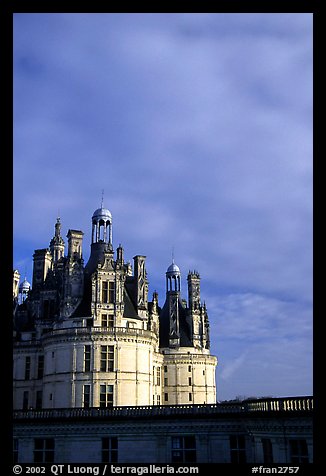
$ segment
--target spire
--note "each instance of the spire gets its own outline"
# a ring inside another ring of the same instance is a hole
[[[55,225],[55,237],[60,238],[61,236],[61,225],[60,218],[58,215],[57,220],[57,221]]]
[[[55,227],[55,232],[54,237],[51,239],[50,244],[50,250],[54,262],[58,261],[64,254],[64,248],[65,246],[64,241],[61,235],[61,224],[60,217],[58,216],[56,220]],[[59,215],[59,211],[58,210],[58,215]]]

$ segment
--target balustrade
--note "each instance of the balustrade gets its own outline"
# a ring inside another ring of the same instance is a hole
[[[300,412],[311,412],[313,409],[313,397],[307,397],[279,398],[253,401],[228,402],[224,402],[216,404],[192,405],[158,406],[144,406],[100,408],[79,408],[51,409],[20,411],[14,411],[14,419],[51,419],[106,417],[143,417],[158,416],[181,415],[197,415],[229,413],[273,412],[287,412],[291,413]]]

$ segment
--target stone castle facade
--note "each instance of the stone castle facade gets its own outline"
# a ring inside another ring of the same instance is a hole
[[[148,284],[145,255],[135,255],[132,265],[124,260],[124,250],[120,244],[114,253],[112,238],[112,214],[102,206],[92,216],[91,254],[85,266],[82,251],[83,232],[79,230],[68,230],[68,249],[65,255],[65,242],[61,235],[60,218],[55,225],[55,233],[48,248],[35,250],[33,257],[33,278],[31,287],[26,279],[20,284],[20,273],[15,269],[13,284],[14,312],[14,410],[163,405],[216,404],[216,391],[215,372],[218,359],[210,354],[209,322],[206,306],[200,302],[200,275],[196,272],[188,272],[188,301],[181,298],[181,271],[173,261],[166,271],[166,298],[163,308],[159,306],[157,293],[153,292],[152,301],[148,300]]]

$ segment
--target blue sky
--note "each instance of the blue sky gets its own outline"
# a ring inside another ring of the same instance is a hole
[[[113,246],[123,245],[127,261],[137,254],[146,254],[150,296],[157,289],[161,306],[165,298],[165,272],[171,261],[171,250],[181,271],[183,298],[187,295],[186,277],[189,269],[199,270],[201,277],[201,298],[206,302],[211,325],[211,351],[220,358],[217,373],[217,397],[221,400],[242,396],[280,396],[312,394],[312,13],[253,14],[89,14],[14,14],[14,266],[31,281],[33,249],[47,247],[54,233],[54,224],[59,212],[64,236],[70,228],[85,231],[83,252],[86,263],[89,256],[92,214],[100,205],[104,188],[104,204],[113,214]]]

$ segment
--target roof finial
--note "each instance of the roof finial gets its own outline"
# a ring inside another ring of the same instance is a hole
[[[174,246],[172,246],[172,262],[174,265]]]
[[[103,208],[104,194],[104,189],[102,189],[102,193],[101,204],[101,208]]]

